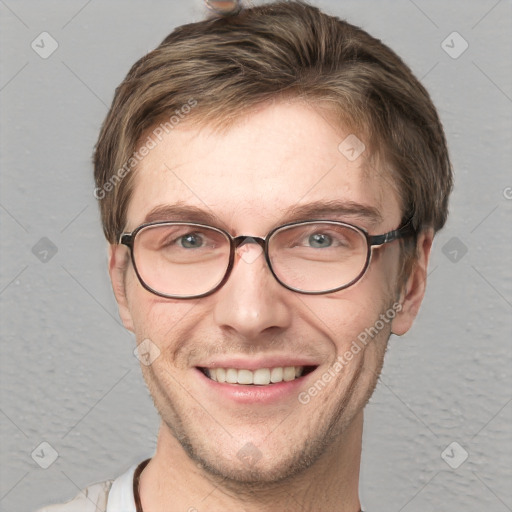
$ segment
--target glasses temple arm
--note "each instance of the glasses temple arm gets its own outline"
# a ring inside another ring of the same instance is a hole
[[[122,233],[119,237],[119,241],[117,242],[121,245],[125,245],[131,248],[133,244],[133,240],[134,238],[132,233]]]
[[[397,229],[381,235],[369,236],[369,242],[370,246],[377,246],[385,244],[401,238],[404,238],[411,235],[415,235],[416,231],[412,225],[412,217],[407,222]]]

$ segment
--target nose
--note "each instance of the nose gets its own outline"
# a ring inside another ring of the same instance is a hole
[[[266,262],[262,246],[259,240],[248,237],[238,243],[235,255],[234,267],[226,283],[215,295],[214,320],[219,327],[233,332],[243,339],[254,340],[286,328],[291,324],[291,307],[287,296],[293,293],[280,285],[273,276]]]

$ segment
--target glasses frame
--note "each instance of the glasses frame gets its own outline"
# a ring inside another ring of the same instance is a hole
[[[337,292],[352,286],[363,278],[369,267],[372,259],[373,248],[377,248],[393,241],[415,235],[416,231],[412,225],[412,217],[396,229],[380,235],[370,235],[364,228],[345,222],[322,219],[292,222],[273,228],[264,238],[245,235],[241,235],[234,237],[228,232],[220,228],[196,222],[178,221],[158,221],[142,224],[129,233],[122,233],[119,238],[119,245],[126,245],[130,250],[131,260],[135,271],[141,285],[148,291],[160,297],[171,299],[194,299],[209,296],[221,288],[228,280],[234,266],[236,250],[244,243],[256,243],[262,248],[267,265],[277,282],[288,290],[307,295],[322,295]],[[224,277],[214,288],[205,293],[193,295],[172,295],[159,292],[145,283],[138,270],[134,254],[134,247],[137,234],[145,228],[162,225],[188,225],[192,227],[209,228],[222,234],[230,241],[230,251],[229,262]],[[278,277],[273,268],[269,253],[269,242],[275,234],[284,229],[301,225],[320,224],[333,224],[354,229],[363,235],[367,243],[366,261],[360,273],[350,282],[341,286],[325,291],[306,291],[289,286]]]

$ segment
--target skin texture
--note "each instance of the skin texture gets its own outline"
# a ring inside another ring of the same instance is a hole
[[[162,419],[156,454],[142,474],[140,490],[144,510],[155,512],[174,510],[223,511],[297,510],[354,512],[359,510],[358,485],[364,406],[375,388],[390,333],[402,335],[410,328],[423,298],[432,231],[427,231],[418,236],[419,259],[403,290],[397,290],[400,249],[397,241],[375,250],[369,272],[353,287],[328,295],[307,296],[284,289],[272,276],[263,257],[248,258],[249,264],[238,255],[230,278],[222,288],[208,297],[190,300],[161,299],[141,287],[123,246],[110,247],[110,273],[124,326],[135,333],[138,344],[147,337],[160,349],[160,356],[149,366],[141,365],[143,375]],[[364,170],[364,155],[350,162],[337,148],[350,132],[334,126],[321,111],[299,101],[269,104],[249,113],[226,132],[215,132],[207,126],[179,124],[141,163],[136,173],[134,191],[128,210],[127,233],[143,223],[154,207],[179,204],[197,207],[215,216],[216,225],[235,235],[265,236],[269,230],[290,220],[290,209],[316,202],[339,201],[373,207],[381,216],[375,220],[359,213],[323,214],[315,218],[349,221],[377,235],[397,228],[401,218],[399,201],[387,177]],[[358,335],[377,321],[397,300],[403,309],[307,404],[300,404],[295,393],[285,399],[265,404],[239,404],[215,393],[195,369],[216,357],[302,356],[319,367],[304,379],[297,392],[306,391],[351,345]],[[243,447],[254,455],[252,463],[238,455]],[[244,246],[243,251],[259,251],[254,244]]]

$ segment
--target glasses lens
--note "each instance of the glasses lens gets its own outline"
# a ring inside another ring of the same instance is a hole
[[[319,222],[286,227],[275,232],[269,242],[269,256],[274,273],[283,284],[299,291],[320,293],[336,289],[350,284],[360,276],[366,267],[368,249],[366,237],[361,231],[350,226],[331,222]]]
[[[193,224],[177,223],[149,226],[144,228],[136,234],[134,246],[134,260],[140,277],[147,286],[158,293],[176,297],[182,297],[200,295],[209,292],[221,282],[229,265],[230,249],[230,242],[226,235],[216,229]]]

